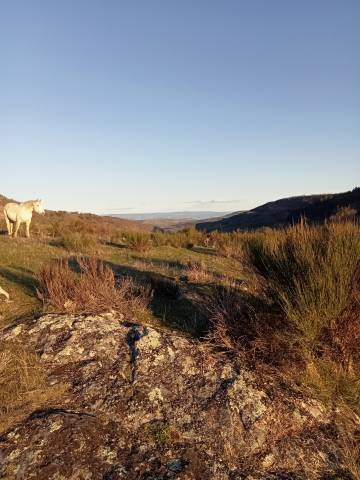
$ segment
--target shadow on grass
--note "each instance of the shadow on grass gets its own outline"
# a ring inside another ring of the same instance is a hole
[[[190,250],[197,253],[209,255],[214,256],[218,255],[217,254],[217,250],[214,248],[207,247],[203,246],[196,246],[196,245]]]
[[[200,301],[187,294],[186,290],[189,290],[189,285],[178,281],[174,278],[153,271],[143,270],[126,265],[112,263],[112,262],[101,260],[106,266],[111,268],[114,273],[115,279],[118,283],[123,278],[129,278],[133,279],[135,283],[150,289],[152,293],[149,308],[154,318],[165,326],[182,331],[199,338],[204,336],[208,330],[208,323],[204,308]],[[77,258],[73,256],[68,258],[68,266],[75,272],[79,274],[81,270]],[[11,281],[17,281],[13,276]]]
[[[138,269],[132,266],[103,261],[105,265],[111,268],[117,281],[129,276],[136,283],[152,290],[152,296],[149,307],[153,316],[162,324],[170,328],[179,330],[197,338],[204,338],[209,331],[210,327],[208,309],[208,303],[212,297],[221,286],[217,279],[211,283],[192,283],[188,281],[184,281],[155,271]],[[14,278],[14,274],[10,272],[12,276],[11,280],[21,282],[31,288],[31,293],[35,290],[33,278]],[[75,256],[68,259],[70,268],[74,271],[80,273],[79,265]],[[176,265],[182,265],[178,262],[171,262]]]
[[[111,241],[103,241],[104,245],[112,247],[121,249],[125,249],[129,247],[124,243],[119,243]]]
[[[64,248],[63,240],[59,237],[60,238],[55,238],[51,239],[48,241],[48,245],[51,246],[59,248]]]
[[[198,263],[196,260],[191,260],[187,263],[188,262],[175,261],[161,260],[157,258],[147,257],[148,258],[139,257],[135,255],[131,255],[131,259],[138,261],[140,261],[144,264],[161,268],[167,268],[171,269],[178,270],[179,274],[186,276],[189,266],[197,263],[202,264],[201,259]],[[215,281],[223,281],[228,278],[225,274],[221,273],[209,268],[205,264],[205,270],[211,274]],[[246,284],[245,280],[241,278],[234,278],[234,283],[240,284]]]
[[[18,267],[9,269],[9,268],[0,267],[0,276],[1,276],[8,281],[17,285],[22,288],[22,290],[29,295],[34,296],[36,295],[36,290],[38,283],[36,279],[33,274],[29,270]]]
[[[34,272],[33,271],[29,269],[24,267],[18,266],[11,264],[10,267],[11,270],[16,270],[20,273],[22,273],[28,275],[33,276]]]
[[[197,302],[186,295],[183,290],[181,283],[171,277],[152,271],[145,271],[129,266],[116,264],[109,262],[105,262],[114,272],[117,279],[125,277],[130,277],[140,284],[150,287],[153,293],[150,308],[154,316],[165,325],[169,327],[181,330],[193,336],[200,337],[204,336],[207,332],[208,328],[208,322],[201,302]]]
[[[181,272],[185,271],[186,267],[186,264],[176,260],[175,261],[169,260],[161,260],[157,258],[148,257],[144,257],[133,254],[134,255],[130,255],[131,260],[139,261],[147,265],[153,266],[164,267],[164,266],[170,269],[175,269],[180,271]]]
[[[192,283],[149,270],[142,270],[130,266],[105,262],[114,272],[115,276],[119,278],[129,276],[137,282],[152,289],[153,295],[150,307],[154,316],[166,326],[180,330],[198,338],[208,335],[210,327],[208,306],[213,296],[224,287],[220,282],[224,277],[220,274],[214,276],[214,281],[206,283]],[[243,299],[244,303],[259,308],[264,309],[263,301],[258,296],[242,289],[248,284],[242,280],[234,281],[234,286],[227,289]],[[174,267],[182,268],[185,266],[179,262],[168,262]],[[165,263],[158,260],[149,259],[148,263],[163,265]]]

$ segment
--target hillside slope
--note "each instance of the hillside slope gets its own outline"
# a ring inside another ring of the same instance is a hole
[[[46,210],[45,216],[34,214],[32,228],[36,234],[36,231],[51,234],[54,229],[68,230],[70,228],[74,227],[75,231],[84,230],[91,232],[97,232],[117,229],[128,230],[143,230],[148,231],[152,230],[152,226],[145,223],[145,222],[105,216],[97,215],[89,213],[84,213]],[[3,219],[3,206],[7,203],[13,201],[18,202],[0,194],[0,230],[5,229],[5,222]]]
[[[290,224],[299,220],[301,216],[305,216],[310,222],[321,222],[333,215],[341,208],[345,207],[349,207],[357,211],[358,216],[360,213],[360,188],[356,188],[349,192],[334,194],[324,194],[292,197],[270,202],[248,211],[238,213],[215,220],[197,223],[195,227],[201,230],[212,231],[216,230],[228,232],[240,229],[254,229],[262,227],[277,227]]]

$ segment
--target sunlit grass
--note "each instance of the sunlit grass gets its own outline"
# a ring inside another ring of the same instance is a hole
[[[30,351],[20,344],[16,343],[7,342],[0,346],[0,432],[6,430],[11,424],[20,420],[25,416],[36,409],[46,406],[59,400],[60,396],[64,394],[66,390],[66,385],[61,385],[49,386],[45,372],[36,354]]]

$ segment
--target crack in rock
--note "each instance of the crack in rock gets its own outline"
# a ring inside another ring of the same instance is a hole
[[[28,420],[30,420],[44,418],[48,417],[48,416],[60,414],[61,415],[66,415],[82,417],[90,417],[94,418],[97,417],[93,414],[86,412],[79,412],[71,410],[61,409],[63,408],[50,408],[46,409],[42,409],[36,410],[29,415]]]
[[[148,331],[147,327],[142,326],[138,324],[132,323],[125,323],[124,325],[129,328],[129,329],[126,335],[126,341],[130,351],[130,355],[131,377],[130,382],[134,383],[136,379],[137,359],[139,355],[139,351],[136,346],[136,343],[144,336],[148,335]]]

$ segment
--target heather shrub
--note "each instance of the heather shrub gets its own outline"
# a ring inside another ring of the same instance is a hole
[[[112,310],[118,311],[126,316],[131,317],[146,310],[150,297],[149,291],[142,287],[137,285],[129,278],[123,278],[117,281],[111,268],[95,258],[79,258],[75,261],[79,271],[75,271],[70,266],[69,258],[54,261],[44,267],[38,275],[39,286],[38,291],[39,298],[50,308],[62,312],[90,314],[96,314]]]

